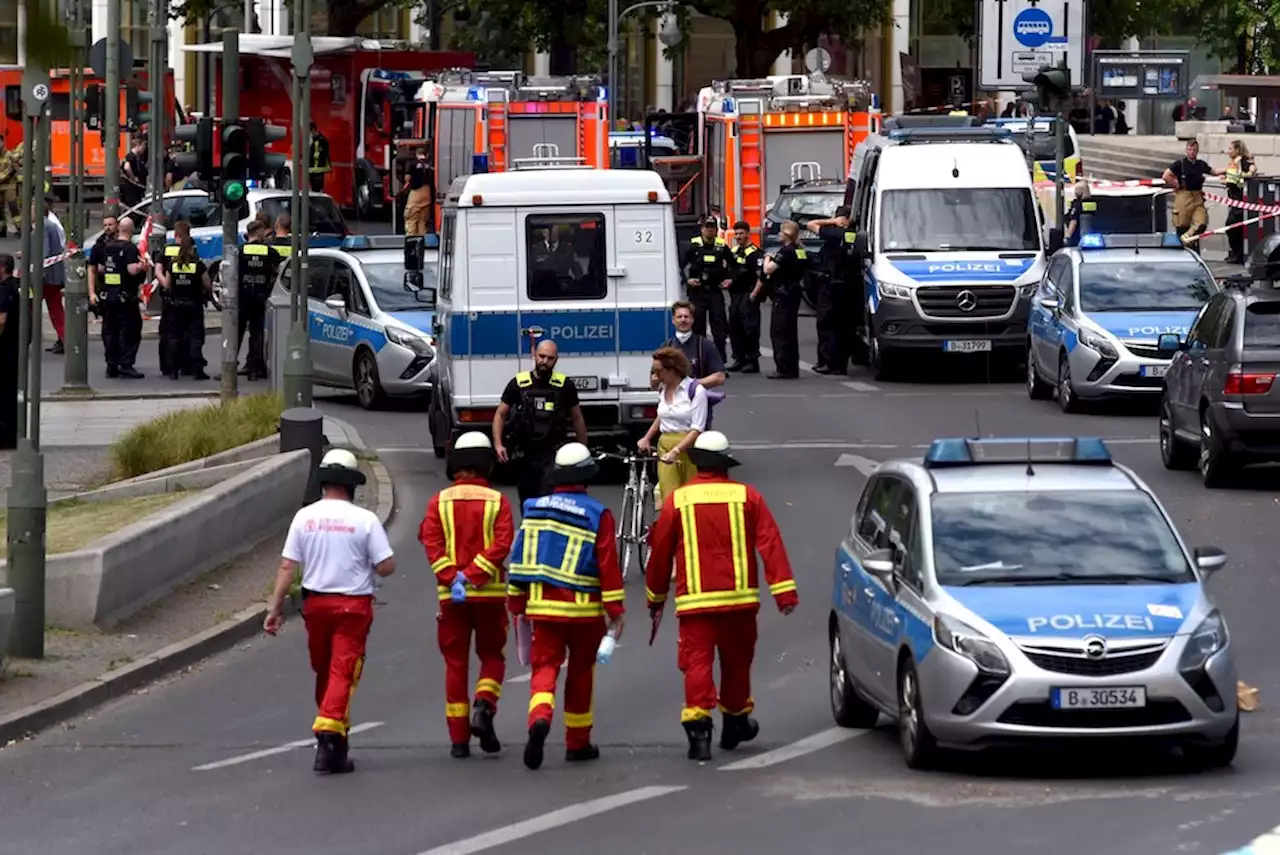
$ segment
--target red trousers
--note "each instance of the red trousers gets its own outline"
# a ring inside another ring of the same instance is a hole
[[[742,715],[754,711],[754,702],[751,696],[750,672],[757,638],[756,610],[735,610],[713,613],[688,615],[679,618],[678,663],[685,679],[685,705],[680,719],[685,722],[708,718],[719,702],[720,710],[729,715]],[[717,650],[719,655],[721,683],[718,695],[713,675]]]
[[[470,725],[469,668],[472,632],[475,634],[475,650],[480,662],[479,677],[475,687],[475,697],[489,702],[496,710],[505,673],[505,647],[508,631],[508,619],[504,599],[458,603],[441,600],[438,618],[438,642],[445,661],[446,716],[450,739],[453,744],[468,743],[471,735]]]
[[[303,607],[311,665],[316,675],[315,697],[318,710],[313,725],[313,732],[330,732],[346,736],[350,722],[350,704],[362,672],[368,636],[373,618],[373,598],[369,596],[354,596],[335,594],[309,594],[305,600]]]
[[[65,342],[65,311],[63,301],[64,286],[58,285],[51,285],[45,284],[42,288],[42,292],[51,323],[55,330],[59,341]]]
[[[531,693],[528,723],[530,727],[537,720],[551,721],[553,714],[556,688],[561,665],[568,659],[564,698],[564,716],[566,728],[566,746],[570,749],[589,747],[593,718],[593,684],[596,653],[607,628],[604,619],[554,621],[534,618],[531,651]]]

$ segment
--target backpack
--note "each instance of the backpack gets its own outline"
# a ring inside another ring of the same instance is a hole
[[[725,393],[718,390],[706,389],[708,404],[708,411],[706,429],[711,429],[714,407],[725,398]],[[706,340],[705,336],[697,336],[698,348],[697,354],[699,371],[705,364],[705,348]],[[679,340],[672,336],[663,346],[679,348]],[[686,390],[692,400],[693,394],[693,387],[700,378],[690,378],[690,384]]]

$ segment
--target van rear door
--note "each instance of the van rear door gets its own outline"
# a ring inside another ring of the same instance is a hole
[[[614,228],[615,266],[613,279],[617,293],[620,384],[632,389],[648,389],[652,353],[670,336],[668,287],[669,279],[676,276],[676,247],[666,204],[619,205],[614,208]]]

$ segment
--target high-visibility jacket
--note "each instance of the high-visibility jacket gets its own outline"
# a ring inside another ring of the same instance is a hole
[[[647,600],[652,605],[666,602],[675,561],[675,608],[677,615],[733,610],[758,610],[760,597],[756,551],[763,557],[765,577],[779,610],[798,603],[798,593],[780,531],[762,496],[751,486],[734,481],[722,474],[700,472],[692,481],[674,491],[664,503],[651,536],[651,550],[646,573]]]
[[[470,586],[467,591],[467,598],[499,600],[507,596],[507,583],[504,564],[514,538],[514,525],[509,503],[501,493],[491,488],[486,480],[462,478],[430,499],[418,535],[437,581],[437,593],[440,600],[450,600],[452,586],[458,573],[462,573]]]
[[[607,614],[612,620],[623,613],[625,595],[616,548],[614,520],[609,509],[587,494],[584,487],[562,487],[549,496],[527,500],[524,505],[521,526],[516,538],[509,578],[509,607],[513,614],[526,614],[533,618],[556,620],[596,620]]]

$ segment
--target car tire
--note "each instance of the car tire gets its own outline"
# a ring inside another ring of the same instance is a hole
[[[1028,342],[1026,361],[1026,387],[1029,398],[1033,400],[1049,400],[1053,397],[1054,389],[1050,384],[1046,383],[1040,378],[1032,346]]]
[[[908,768],[915,770],[928,769],[933,765],[937,755],[937,743],[925,720],[918,673],[912,660],[906,657],[899,668],[898,683],[898,699],[899,703],[898,722],[899,742],[904,761]]]
[[[1071,376],[1069,360],[1065,352],[1060,355],[1058,370],[1058,378],[1056,394],[1060,409],[1066,414],[1078,413],[1081,409],[1080,401],[1075,391]]]
[[[223,291],[220,276],[220,265],[215,265],[209,272],[211,283],[211,288],[209,304],[216,311],[222,311],[222,301],[221,299]]]
[[[386,401],[386,396],[381,386],[380,377],[374,355],[366,350],[362,350],[357,353],[353,367],[353,383],[360,406],[367,410],[377,410],[382,408]]]
[[[1219,488],[1227,485],[1236,472],[1238,467],[1229,452],[1223,447],[1212,426],[1207,410],[1202,410],[1200,417],[1200,445],[1197,464],[1204,485],[1209,488]]]
[[[869,729],[875,726],[879,717],[879,711],[864,700],[856,691],[849,676],[838,629],[833,618],[830,633],[829,685],[832,715],[837,725],[844,728]]]
[[[1237,753],[1239,737],[1239,712],[1231,728],[1221,743],[1208,745],[1192,744],[1184,745],[1182,749],[1184,758],[1196,770],[1206,770],[1224,768],[1232,764]]]
[[[1196,468],[1197,458],[1196,449],[1179,438],[1176,433],[1171,404],[1166,396],[1161,398],[1159,421],[1159,438],[1162,463],[1167,470],[1190,470]]]
[[[866,325],[867,347],[867,365],[876,381],[887,381],[892,379],[896,365],[892,359],[887,360],[878,340],[874,333],[871,320],[869,318]]]

